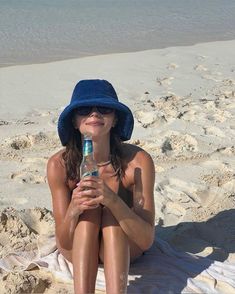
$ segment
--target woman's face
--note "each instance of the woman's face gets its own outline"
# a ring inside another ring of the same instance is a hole
[[[99,138],[109,135],[111,128],[115,126],[116,120],[115,110],[109,108],[99,107],[88,107],[84,108],[86,107],[78,109],[75,113],[73,124],[74,122],[74,127],[80,131],[80,133],[84,135],[84,134],[88,133],[93,137],[94,141],[96,137]]]

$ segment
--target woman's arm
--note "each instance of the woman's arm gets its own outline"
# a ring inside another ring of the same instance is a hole
[[[66,175],[65,168],[62,162],[61,154],[57,153],[49,159],[47,167],[47,175],[48,181],[52,196],[53,209],[53,213],[55,221],[56,229],[56,237],[57,241],[62,248],[68,250],[72,249],[73,240],[74,232],[78,222],[79,216],[85,210],[97,208],[97,204],[92,205],[88,205],[85,203],[91,199],[89,195],[81,196],[79,193],[82,189],[78,183],[76,188],[71,191],[66,183]]]
[[[57,153],[49,159],[47,166],[47,175],[49,186],[51,191],[53,208],[53,213],[55,221],[56,237],[57,241],[61,247],[68,250],[72,248],[73,236],[75,228],[77,224],[79,214],[72,213],[71,208],[70,202],[71,196],[71,192],[66,184],[66,179],[65,170]]]
[[[152,244],[154,239],[155,227],[154,229],[155,221],[154,190],[155,174],[154,164],[149,154],[144,151],[139,151],[130,166],[129,173],[134,173],[133,178],[134,185],[133,190],[133,209],[130,209],[122,199],[115,194],[113,196],[113,200],[109,202],[108,207],[128,237],[130,239],[136,243],[143,251],[147,250]]]
[[[103,179],[94,177],[88,177],[83,180],[82,185],[91,187],[92,189],[80,192],[83,195],[90,195],[95,197],[87,202],[87,204],[92,205],[98,204],[100,203],[107,207],[112,213],[130,240],[134,241],[143,251],[148,249],[152,245],[154,238],[155,211],[153,189],[154,191],[155,171],[153,160],[147,152],[142,150],[137,152],[127,168],[125,177],[130,185],[133,185],[133,208],[129,208],[123,200],[107,186]]]

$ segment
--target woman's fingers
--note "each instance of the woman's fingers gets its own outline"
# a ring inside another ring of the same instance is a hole
[[[86,196],[95,197],[95,190],[94,188],[86,187],[82,187],[80,184],[79,187],[75,188],[73,191],[72,195],[72,199],[75,198],[80,198]]]
[[[86,190],[81,191],[78,193],[78,197],[82,198],[83,197],[89,197],[93,198],[97,197],[102,193],[97,189],[88,189]]]
[[[99,206],[99,204],[90,205],[86,204],[81,205],[81,208],[80,209],[84,211],[84,210],[88,210],[98,208]]]
[[[91,189],[97,189],[99,184],[100,180],[98,177],[94,177],[91,176],[87,177],[86,177],[79,182],[79,186],[78,186],[80,190],[83,190],[88,188]]]
[[[94,203],[90,204],[89,201],[91,198],[87,197],[82,198],[74,197],[76,198],[72,199],[72,203],[71,204],[73,212],[76,213],[78,212],[79,214],[83,213],[84,210],[94,209],[98,207],[99,205],[96,203]]]
[[[84,204],[91,206],[99,205],[102,204],[102,203],[104,199],[104,198],[102,195],[95,198],[91,199],[90,199],[86,201],[84,201]]]
[[[77,198],[82,199],[82,200],[84,204],[89,206],[90,207],[94,205],[95,206],[101,204],[106,205],[108,206],[110,202],[112,202],[114,192],[108,187],[102,179],[98,177],[88,176],[81,180],[75,189],[74,189],[72,198]]]

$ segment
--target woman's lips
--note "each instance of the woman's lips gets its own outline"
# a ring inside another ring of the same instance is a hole
[[[100,126],[104,124],[101,122],[90,122],[88,123],[87,124],[87,125],[94,126]]]

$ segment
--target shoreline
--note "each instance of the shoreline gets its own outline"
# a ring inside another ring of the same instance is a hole
[[[0,69],[3,68],[18,66],[37,65],[51,63],[65,61],[69,61],[86,58],[100,56],[106,56],[120,54],[128,54],[141,52],[157,50],[161,50],[175,48],[184,48],[191,47],[199,45],[206,44],[221,42],[225,42],[234,41],[235,39],[226,39],[224,40],[216,40],[201,42],[199,42],[187,44],[174,45],[165,47],[165,46],[157,48],[153,48],[141,50],[131,51],[126,51],[102,53],[86,53],[83,55],[79,57],[74,56],[65,58],[63,57],[56,59],[49,59],[44,61],[35,59],[34,61],[18,63],[13,63],[1,64],[0,62]]]
[[[128,95],[131,99],[134,94],[140,97],[147,91],[150,91],[149,98],[154,94],[158,96],[164,93],[168,93],[174,92],[180,95],[187,95],[190,91],[198,97],[204,92],[200,90],[200,87],[196,90],[197,85],[201,82],[203,87],[207,87],[212,82],[214,78],[203,78],[200,82],[200,76],[192,80],[195,87],[177,78],[172,77],[166,78],[165,82],[157,81],[172,73],[178,72],[183,75],[187,78],[188,74],[197,73],[208,73],[207,68],[200,67],[200,63],[207,62],[207,57],[216,59],[218,54],[221,63],[220,67],[223,67],[222,62],[226,63],[225,68],[229,66],[230,62],[230,56],[234,55],[233,51],[235,40],[195,44],[194,46],[171,47],[164,49],[156,49],[126,53],[122,53],[88,56],[79,58],[35,64],[9,66],[0,68],[0,80],[2,91],[1,93],[3,102],[0,108],[0,116],[2,120],[12,117],[16,120],[35,113],[51,111],[55,109],[59,109],[65,105],[70,97],[74,85],[79,79],[90,78],[101,78],[113,81],[121,95],[120,98],[124,97],[124,102],[129,103],[132,107],[132,98],[129,102]],[[134,69],[136,72],[133,77],[128,75],[128,80],[122,81],[121,75],[124,73],[131,75]],[[181,62],[183,67],[178,70],[177,59]],[[144,85],[143,81],[142,72],[144,75],[144,79],[150,78]],[[48,78],[52,84],[45,88],[47,84]],[[161,85],[156,90],[156,82]],[[192,69],[188,67],[193,60]],[[56,84],[60,85],[62,81],[63,86],[55,87]],[[31,96],[31,92],[34,92],[34,97]],[[17,95],[21,100],[15,98]],[[35,93],[33,89],[38,89]],[[134,88],[133,94],[131,88]],[[195,68],[198,64],[199,68]],[[124,94],[122,89],[124,86]],[[173,89],[171,84],[174,84]]]

